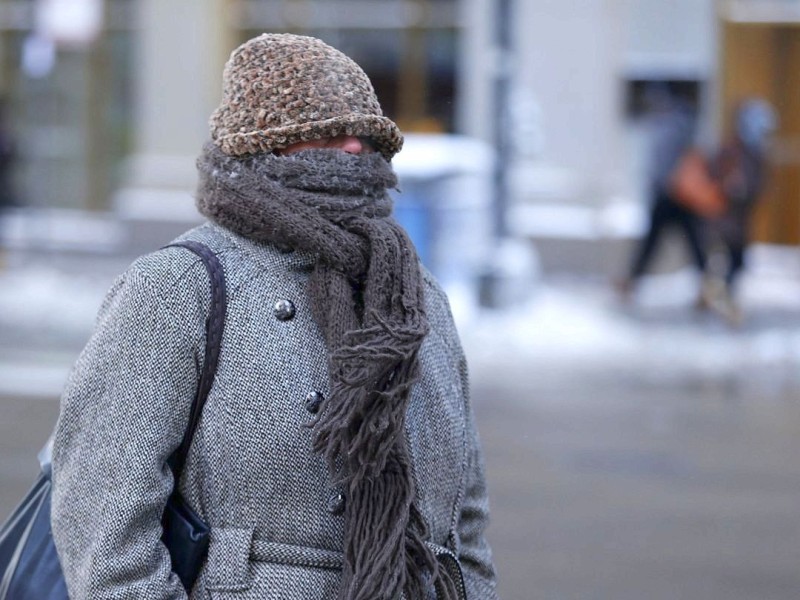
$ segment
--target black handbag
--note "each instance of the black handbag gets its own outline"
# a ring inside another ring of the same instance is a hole
[[[178,484],[201,413],[216,374],[226,313],[226,297],[224,273],[217,257],[207,246],[196,242],[185,241],[170,245],[188,249],[200,257],[209,273],[211,284],[211,310],[207,321],[204,364],[190,413],[189,422],[181,444],[168,461],[173,472],[175,484],[162,518],[162,540],[168,549],[172,560],[172,569],[178,576],[187,592],[193,587],[207,553],[211,529],[178,493]],[[50,523],[51,505],[51,475],[49,465],[45,465],[33,487],[0,529],[0,600],[68,600],[67,590],[52,536]]]

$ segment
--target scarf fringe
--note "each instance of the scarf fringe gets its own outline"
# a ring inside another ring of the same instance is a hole
[[[390,217],[392,205],[386,190],[398,183],[390,165],[379,154],[353,155],[331,150],[309,150],[283,157],[261,154],[242,159],[224,155],[216,146],[208,143],[198,161],[200,176],[197,204],[201,214],[244,236],[309,252],[318,257],[308,285],[314,317],[325,336],[328,348],[331,391],[313,424],[313,449],[326,459],[334,483],[346,490],[344,564],[339,600],[397,600],[403,592],[408,600],[422,600],[432,585],[442,600],[455,600],[455,586],[425,542],[430,535],[415,503],[416,494],[405,433],[405,419],[412,388],[420,376],[419,349],[428,331],[422,282],[417,255],[405,232]]]

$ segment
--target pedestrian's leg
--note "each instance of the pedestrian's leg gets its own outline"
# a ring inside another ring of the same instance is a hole
[[[705,241],[705,237],[701,231],[704,225],[700,218],[686,210],[676,205],[675,221],[679,224],[684,233],[686,241],[688,245],[691,257],[694,263],[701,275],[705,275],[707,260],[707,253]]]
[[[686,242],[692,262],[701,276],[700,286],[695,304],[696,308],[702,310],[713,308],[720,296],[724,294],[722,282],[714,279],[707,271],[708,256],[706,222],[698,216],[677,204],[673,204],[674,210],[674,221],[680,228],[683,237]]]
[[[726,245],[728,249],[729,258],[729,262],[725,280],[730,293],[733,294],[733,287],[745,265],[745,251],[749,237],[749,212],[748,207],[742,207],[737,210],[734,210],[730,216],[730,229],[726,238]]]
[[[735,287],[738,277],[742,270],[744,265],[745,241],[743,237],[726,240],[726,244],[728,252],[729,263],[724,283],[723,307],[722,314],[731,325],[738,326],[742,324],[744,316],[741,308],[736,298]]]
[[[650,225],[649,229],[645,237],[640,243],[632,264],[630,274],[630,281],[637,281],[645,272],[651,261],[665,226],[669,220],[668,207],[662,199],[658,198],[652,207]]]
[[[728,245],[729,263],[725,279],[726,285],[731,292],[744,266],[744,259],[745,247],[741,240],[730,241]]]

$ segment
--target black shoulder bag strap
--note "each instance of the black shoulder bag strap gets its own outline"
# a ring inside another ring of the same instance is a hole
[[[196,428],[199,422],[202,411],[215,378],[220,353],[227,306],[224,272],[218,258],[211,249],[201,243],[192,241],[181,241],[165,247],[184,247],[200,257],[208,271],[211,287],[211,301],[209,314],[206,323],[206,335],[204,363],[191,410],[187,428],[180,445],[170,459],[169,462],[177,481],[183,470]]]
[[[183,499],[178,491],[178,483],[195,430],[214,379],[219,357],[226,310],[226,299],[224,275],[219,261],[212,251],[202,244],[187,241],[175,244],[196,253],[203,261],[210,275],[212,295],[211,306],[206,328],[205,360],[193,402],[188,426],[181,444],[168,461],[173,471],[175,480],[173,491],[165,506],[162,521],[163,530],[162,539],[170,554],[173,572],[177,574],[186,590],[191,590],[207,553],[211,529]],[[50,504],[51,498],[50,474],[48,469],[41,473],[36,484],[10,518],[0,528],[0,599],[15,600],[67,600],[67,589],[52,537]]]
[[[215,377],[219,358],[227,307],[224,273],[217,256],[206,245],[191,241],[181,241],[166,247],[183,247],[197,254],[202,260],[210,276],[211,290],[211,305],[206,324],[206,335],[204,363],[190,413],[188,424],[181,443],[168,461],[174,476],[174,488],[165,508],[162,520],[163,531],[162,540],[169,551],[172,563],[172,571],[177,574],[187,591],[191,591],[207,554],[210,537],[210,528],[179,494],[178,485],[202,411]]]

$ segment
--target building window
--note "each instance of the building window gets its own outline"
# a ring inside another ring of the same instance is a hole
[[[456,62],[459,27],[456,0],[302,0],[238,0],[238,11],[241,42],[264,32],[290,32],[318,37],[347,54],[363,67],[373,84],[385,114],[397,122],[404,131],[453,132],[455,116]]]
[[[13,180],[19,202],[26,206],[102,209],[108,208],[108,199],[119,182],[121,162],[131,151],[133,119],[133,88],[134,0],[97,0],[102,16],[101,27],[92,40],[85,43],[64,43],[49,38],[36,29],[38,4],[30,0],[4,0],[0,5],[0,92],[6,109],[5,124],[14,140],[17,151]]]

